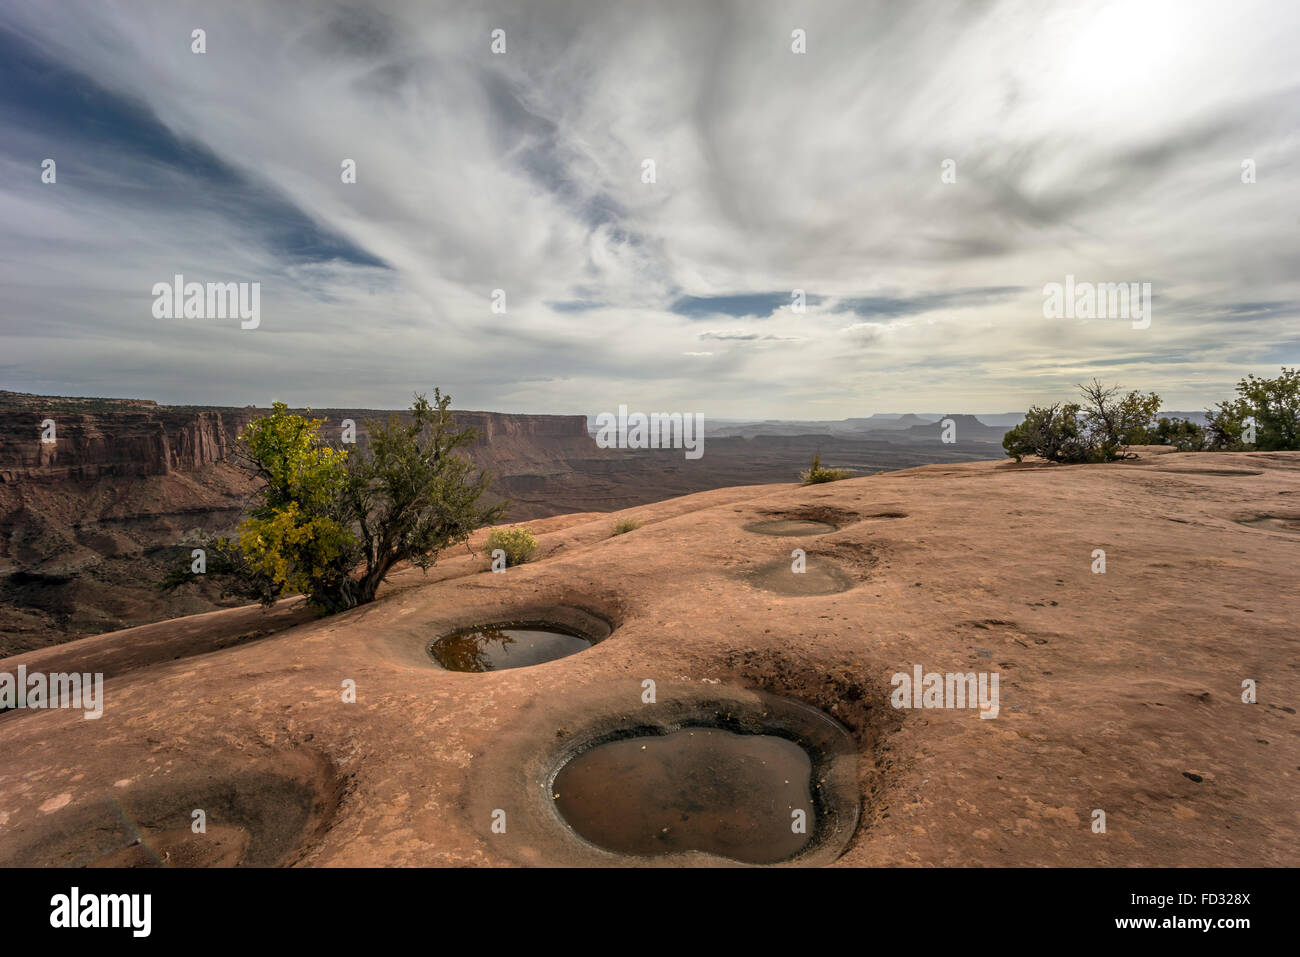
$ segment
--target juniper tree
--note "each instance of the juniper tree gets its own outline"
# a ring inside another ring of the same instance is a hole
[[[501,520],[507,504],[485,505],[479,502],[492,481],[487,472],[477,471],[462,451],[477,438],[474,428],[458,429],[449,410],[450,398],[435,390],[432,404],[425,395],[416,396],[406,421],[391,413],[385,422],[369,422],[369,446],[364,452],[331,447],[321,435],[322,420],[303,418],[278,401],[269,415],[253,421],[240,434],[242,457],[261,482],[257,502],[239,528],[237,540],[209,537],[202,542],[207,554],[206,575],[222,584],[222,594],[255,599],[268,606],[286,594],[300,593],[321,610],[331,613],[374,601],[378,588],[396,564],[405,561],[423,569],[434,565],[441,550],[465,541],[476,528]],[[158,587],[168,590],[198,579],[199,574],[189,565],[172,570]]]

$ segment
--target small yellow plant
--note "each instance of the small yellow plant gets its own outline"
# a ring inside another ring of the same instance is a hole
[[[852,470],[823,467],[820,462],[820,454],[815,454],[809,470],[799,473],[803,484],[817,484],[836,481],[850,478],[853,474]]]
[[[513,566],[527,562],[533,557],[538,547],[537,539],[526,526],[508,529],[496,529],[489,534],[486,545],[489,554],[498,549],[505,552],[507,566]]]

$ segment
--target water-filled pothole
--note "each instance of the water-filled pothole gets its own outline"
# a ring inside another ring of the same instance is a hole
[[[753,586],[779,594],[791,596],[812,596],[833,594],[847,591],[857,583],[852,576],[824,556],[810,554],[802,571],[795,572],[791,561],[784,558],[762,566],[747,574],[746,578]]]
[[[747,863],[768,865],[794,857],[809,844],[818,816],[812,793],[812,762],[808,753],[792,740],[775,735],[738,733],[714,727],[688,726],[666,734],[652,733],[608,741],[579,754],[560,769],[553,782],[553,797],[560,815],[579,835],[594,844],[619,853],[644,856],[700,851]]]
[[[461,800],[494,854],[530,866],[721,866],[758,862],[778,866],[820,866],[840,857],[857,829],[862,805],[858,739],[829,715],[801,701],[748,688],[699,682],[657,682],[653,701],[647,700],[647,681],[639,678],[607,679],[574,688],[559,700],[540,699],[500,734],[495,745],[473,761]],[[627,766],[625,775],[609,771],[621,759]],[[497,829],[503,813],[508,813],[508,829]],[[631,762],[614,744],[631,749]]]
[[[797,536],[806,536],[826,534],[838,530],[838,526],[830,523],[808,519],[777,519],[773,520],[750,523],[744,526],[744,530],[758,534],[788,537]]]
[[[453,671],[480,673],[535,665],[572,655],[591,647],[596,640],[580,634],[574,629],[546,622],[511,622],[467,628],[442,636],[430,644],[428,652],[443,667]]]

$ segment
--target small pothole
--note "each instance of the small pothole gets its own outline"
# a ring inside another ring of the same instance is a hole
[[[498,623],[465,628],[440,637],[430,644],[427,652],[441,665],[450,671],[481,673],[536,665],[566,657],[588,649],[600,639],[579,633],[575,628],[542,621]]]
[[[140,783],[91,796],[86,802],[39,819],[15,835],[15,841],[0,840],[0,866],[41,867],[103,867],[107,868],[279,866],[291,864],[325,828],[337,802],[339,783],[327,761],[303,750],[278,753],[275,768],[258,764],[232,771],[219,767]]]
[[[802,571],[795,572],[793,562],[784,558],[759,567],[745,575],[745,579],[755,587],[786,596],[813,596],[839,593],[851,589],[856,583],[853,577],[829,559],[819,555],[808,555]]]
[[[744,530],[758,534],[788,537],[821,535],[837,531],[839,526],[826,522],[808,519],[778,519],[750,523],[744,526]]]

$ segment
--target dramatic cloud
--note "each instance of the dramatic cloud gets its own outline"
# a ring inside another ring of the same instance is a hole
[[[1092,374],[1163,394],[1169,407],[1195,408],[1227,394],[1240,375],[1300,362],[1300,151],[1300,59],[1294,55],[1300,8],[1283,2],[876,3],[680,2],[216,3],[9,0],[0,13],[0,387],[40,392],[151,397],[166,402],[400,406],[437,383],[463,408],[593,413],[620,405],[732,416],[819,418],[919,408],[998,412],[1057,397]],[[180,274],[189,282],[261,282],[261,322],[153,318],[151,288]],[[1117,320],[1045,318],[1043,284],[1151,282],[1155,313],[1148,329]],[[807,53],[792,53],[792,30],[805,31]],[[45,159],[56,161],[57,182],[41,182]],[[492,31],[504,30],[505,53],[492,52]],[[205,31],[206,53],[191,52],[196,29]]]

